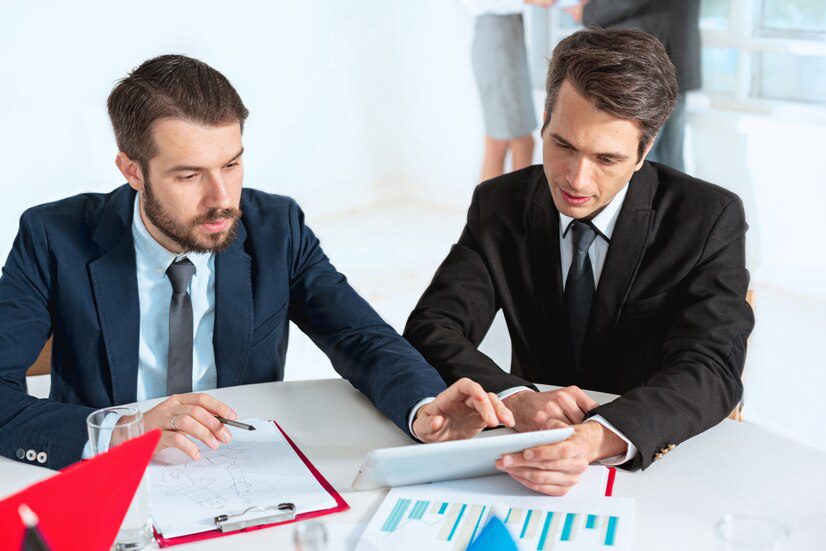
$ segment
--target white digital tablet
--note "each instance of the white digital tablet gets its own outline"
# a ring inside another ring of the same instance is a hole
[[[531,447],[558,442],[566,439],[574,433],[572,428],[565,428],[530,432],[509,434],[463,440],[379,449],[368,452],[352,485],[354,490],[364,490],[475,477],[496,474],[495,461],[504,454],[519,452]]]

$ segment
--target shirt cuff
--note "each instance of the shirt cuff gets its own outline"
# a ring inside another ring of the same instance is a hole
[[[109,445],[114,427],[123,415],[112,412],[106,415],[101,423],[101,428],[98,434],[97,449],[98,454],[108,451]],[[91,440],[87,440],[82,452],[81,459],[90,459],[95,455],[92,453]]]
[[[423,399],[418,402],[412,407],[408,416],[408,427],[409,431],[413,438],[421,442],[413,430],[413,424],[417,414],[420,408],[429,403],[434,401],[436,397],[428,397]]]
[[[498,397],[503,400],[510,396],[523,391],[532,391],[532,389],[528,387],[524,386],[517,386],[519,387],[514,387],[503,391],[498,393]]]
[[[638,455],[638,451],[636,447],[628,438],[601,415],[594,415],[586,420],[597,422],[620,437],[627,445],[627,452],[623,455],[617,455],[596,462],[599,464],[605,466],[617,466],[625,463]]]

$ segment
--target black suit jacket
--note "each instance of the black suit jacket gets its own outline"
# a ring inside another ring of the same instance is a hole
[[[583,25],[588,26],[595,25],[605,28],[617,28],[638,29],[653,35],[663,43],[675,67],[679,90],[685,92],[701,88],[701,37],[699,25],[700,0],[590,0],[585,6],[583,12]]]
[[[559,244],[559,214],[554,205],[542,166],[533,166],[481,184],[474,193],[465,230],[438,270],[408,321],[404,335],[449,382],[469,376],[493,392],[531,383],[570,385],[622,395],[618,399],[591,412],[602,415],[635,444],[641,453],[626,468],[648,467],[658,450],[683,441],[724,420],[742,396],[741,376],[748,337],[753,327],[753,314],[745,299],[749,278],[745,265],[745,235],[747,228],[741,201],[734,193],[648,161],[633,176],[618,218],[594,299],[580,367],[574,364],[564,307]],[[512,342],[511,373],[507,373],[477,349],[499,309],[503,309]]]

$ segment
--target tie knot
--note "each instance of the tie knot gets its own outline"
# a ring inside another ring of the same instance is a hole
[[[596,237],[596,231],[590,221],[583,222],[578,220],[573,220],[571,229],[573,244],[576,252],[586,253],[595,239]]]
[[[166,272],[172,286],[174,294],[187,292],[190,283],[195,271],[195,267],[189,259],[185,258],[178,261],[171,263]]]

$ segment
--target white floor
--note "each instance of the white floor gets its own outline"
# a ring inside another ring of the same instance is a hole
[[[314,220],[308,212],[308,224],[320,238],[324,249],[334,264],[390,325],[401,332],[408,315],[431,279],[433,273],[461,232],[465,219],[465,212],[409,202],[384,204]],[[745,381],[745,419],[752,422],[826,450],[826,429],[820,419],[819,403],[826,384],[826,367],[820,345],[826,336],[826,301],[753,282],[756,293],[756,329],[751,339]],[[292,326],[288,353],[286,379],[291,380],[337,377],[328,360],[297,327]],[[509,369],[510,343],[504,321],[499,315],[481,348],[505,369]],[[37,396],[48,395],[48,380],[30,381],[30,391]]]
[[[459,210],[450,210],[430,205],[406,202],[385,204],[314,220],[308,218],[308,224],[319,238],[326,253],[338,270],[346,275],[350,283],[396,331],[402,332],[408,316],[432,278],[433,274],[459,236],[464,226],[466,213]],[[293,325],[288,350],[286,379],[326,378],[336,376],[333,369],[313,343]],[[504,319],[499,315],[481,348],[501,365],[509,369],[510,343]]]

